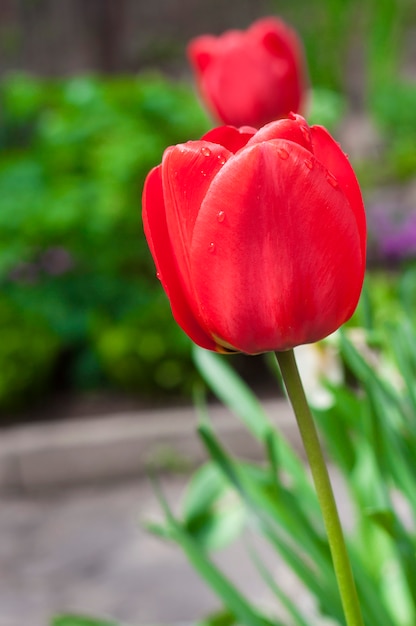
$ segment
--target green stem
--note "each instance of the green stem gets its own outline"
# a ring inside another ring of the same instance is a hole
[[[311,412],[308,405],[298,370],[293,349],[285,352],[277,352],[276,355],[288,395],[294,411],[305,450],[311,470],[327,534],[340,595],[346,620],[347,626],[364,626],[362,615],[341,525],[325,461]]]

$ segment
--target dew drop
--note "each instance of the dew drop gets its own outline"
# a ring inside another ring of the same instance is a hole
[[[201,173],[205,178],[207,174],[204,170],[201,170]]]
[[[348,153],[344,153],[344,156],[347,157],[345,158],[349,160],[349,154]]]
[[[339,184],[337,180],[334,175],[329,172],[327,172],[326,177],[329,184],[335,189],[339,187]]]
[[[161,280],[161,276],[159,271],[157,272],[156,273],[156,278],[159,280]]]
[[[314,166],[314,165],[313,161],[309,159],[305,159],[304,162],[306,167],[310,170],[312,170]]]
[[[310,133],[309,129],[305,126],[300,126],[300,129],[301,133],[306,141],[309,143],[310,143]]]
[[[283,148],[278,148],[277,153],[280,158],[284,160],[288,159],[289,155],[288,151]]]
[[[212,242],[211,241],[208,247],[208,251],[211,253],[213,253],[215,250],[215,244]]]
[[[224,221],[225,217],[225,212],[223,211],[219,211],[217,215],[217,218],[218,222],[222,223]]]
[[[218,158],[218,160],[221,165],[225,164],[226,160],[224,156],[220,154],[217,158]]]
[[[211,156],[211,151],[208,147],[204,146],[201,149],[201,153],[205,156],[207,157]]]

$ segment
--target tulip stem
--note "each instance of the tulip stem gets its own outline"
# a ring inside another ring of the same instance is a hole
[[[290,402],[293,408],[311,471],[326,530],[341,599],[347,626],[364,626],[361,610],[343,533],[327,468],[312,415],[308,405],[296,362],[293,350],[282,352],[275,352]]]

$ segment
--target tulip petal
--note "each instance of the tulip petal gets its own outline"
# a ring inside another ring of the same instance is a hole
[[[333,185],[324,166],[317,161],[310,168],[310,152],[297,144],[282,139],[248,146],[228,161],[210,185],[196,220],[192,239],[191,258],[192,279],[206,326],[219,342],[247,353],[289,349],[299,344],[317,341],[334,331],[352,315],[359,298],[364,270],[360,249],[361,243],[355,215],[341,188]],[[216,220],[219,211],[224,211],[221,223]]]
[[[287,87],[288,69],[286,60],[274,59],[271,65],[272,56],[263,47],[259,47],[256,42],[248,40],[244,46],[224,48],[220,58],[216,59],[209,64],[201,77],[200,86],[205,101],[210,104],[215,115],[226,124],[234,125],[238,127],[244,125],[261,126],[271,120],[284,115],[288,113],[290,109],[297,109],[299,104],[299,97],[297,91],[292,98],[293,88],[287,90],[282,88],[282,81]],[[264,71],[265,66],[269,71]],[[271,97],[271,93],[276,95]]]
[[[189,304],[186,287],[184,286],[171,244],[166,221],[161,172],[161,165],[151,170],[146,179],[143,192],[143,208],[142,213],[144,230],[147,241],[156,266],[158,275],[170,301],[173,315],[176,321],[191,338],[196,343],[202,347],[213,350],[215,349],[215,342],[199,324]]]
[[[188,45],[187,50],[188,58],[195,66],[199,73],[203,73],[213,59],[217,45],[217,38],[210,35],[202,35],[192,40]]]
[[[294,30],[281,20],[277,18],[272,17],[258,20],[249,31],[258,36],[267,50],[275,56],[286,58],[293,68],[294,71],[296,67],[296,63],[299,68],[303,68],[303,57],[301,47],[297,36]]]
[[[311,135],[311,130],[303,116],[292,114],[290,118],[274,121],[264,126],[248,141],[247,146],[273,139],[286,139],[297,143],[312,152],[313,150]]]
[[[363,261],[366,255],[366,222],[363,201],[359,185],[356,176],[350,163],[346,155],[324,127],[320,126],[311,126],[311,132],[313,147],[313,151],[317,159],[333,174],[349,201],[350,206],[356,217],[358,229],[361,236],[361,249]]]
[[[234,153],[246,145],[249,140],[256,134],[257,129],[247,126],[237,128],[233,126],[221,126],[212,129],[201,138],[201,140],[209,141],[220,145],[226,148],[231,152]]]
[[[162,164],[162,181],[168,232],[181,275],[188,286],[189,293],[193,290],[189,269],[189,254],[194,225],[202,202],[213,179],[232,154],[222,146],[207,141],[191,141],[167,149],[164,154]]]

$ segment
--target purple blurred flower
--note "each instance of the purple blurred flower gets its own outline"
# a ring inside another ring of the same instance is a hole
[[[27,262],[21,262],[16,265],[9,273],[9,278],[12,282],[32,284],[36,283],[38,279],[38,268],[36,264]]]
[[[70,253],[64,247],[50,247],[41,255],[39,263],[42,270],[51,275],[56,276],[66,273],[74,267],[74,262]]]
[[[388,205],[378,204],[368,209],[368,225],[370,236],[370,245],[372,240],[373,246],[378,256],[387,260],[394,261],[398,261],[411,258],[416,256],[416,210],[407,212],[403,211],[398,212],[395,208]]]
[[[13,282],[34,284],[38,280],[42,272],[46,273],[52,276],[59,276],[66,273],[74,267],[74,260],[70,253],[63,247],[56,246],[47,249],[39,255],[32,262],[23,261],[17,264],[9,273],[9,279]]]

